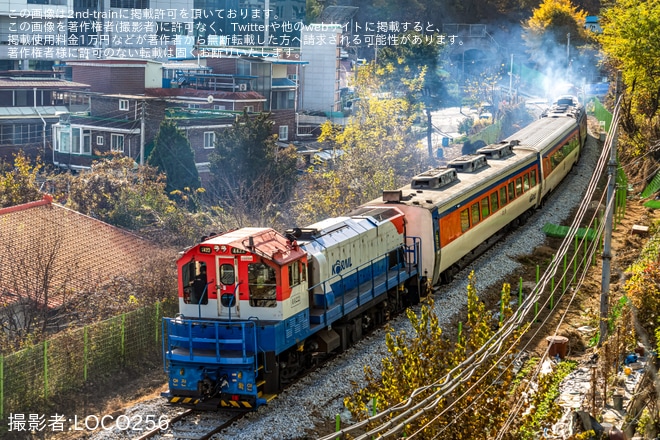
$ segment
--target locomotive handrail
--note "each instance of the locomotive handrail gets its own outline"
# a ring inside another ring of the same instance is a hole
[[[343,315],[345,312],[346,293],[345,284],[345,278],[354,274],[357,276],[356,289],[357,296],[356,297],[357,305],[361,306],[361,296],[360,291],[361,285],[359,271],[369,266],[371,273],[369,279],[370,283],[371,299],[375,297],[375,288],[374,265],[384,259],[386,266],[384,283],[386,292],[389,288],[390,277],[387,275],[390,269],[389,262],[391,252],[399,249],[403,249],[404,253],[409,252],[415,253],[416,259],[418,254],[416,243],[419,239],[418,237],[410,237],[414,240],[412,245],[404,244],[391,249],[352,269],[344,273],[338,273],[316,284],[309,287],[307,291],[315,295],[314,289],[321,287],[323,296],[328,295],[328,290],[333,280],[338,279],[342,294],[341,295],[340,304]],[[411,270],[407,263],[406,259],[400,260],[400,253],[396,252],[397,267],[403,264],[405,272],[410,274]],[[330,308],[325,300],[322,302],[324,322],[328,321],[327,313]],[[401,284],[401,271],[397,269],[397,285]]]
[[[166,328],[165,326],[165,322],[170,319],[172,318],[163,318],[161,321],[161,331],[162,339],[161,341],[163,357],[163,364],[164,370],[166,374],[168,373],[167,366],[167,359],[165,347],[166,340],[168,339],[169,333],[164,332]],[[169,350],[169,342],[168,344],[168,352]]]
[[[220,344],[233,344],[240,345],[241,358],[244,363],[248,360],[247,343],[247,327],[257,328],[255,321],[251,319],[244,321],[213,321],[213,337],[193,337],[193,327],[199,325],[205,327],[210,326],[210,322],[206,320],[170,318],[163,318],[163,335],[165,335],[165,322],[169,323],[167,329],[168,331],[171,325],[181,325],[185,326],[185,334],[180,334],[173,336],[169,330],[166,337],[163,338],[163,352],[172,354],[173,347],[177,347],[183,349],[187,349],[189,359],[194,361],[194,343],[206,343],[214,345],[216,361],[221,361],[220,348]],[[221,339],[219,331],[220,326],[230,326],[240,328],[240,338],[228,339],[230,338]],[[256,351],[260,349],[257,342],[257,332],[252,330],[255,350],[255,362],[256,360]],[[180,342],[179,344],[173,343],[173,340]],[[164,345],[167,338],[167,347]],[[164,362],[166,368],[166,356]]]
[[[419,251],[421,246],[421,237],[413,236],[406,236],[406,240],[412,240],[412,245],[406,245],[406,253],[413,254],[413,260],[410,264],[413,266],[421,266],[422,261],[421,260],[421,255]]]
[[[254,335],[254,342],[256,350],[264,354],[263,358],[264,372],[267,373],[271,373],[271,370],[268,369],[267,362],[266,350],[262,349],[260,345],[257,336],[258,334],[255,330]],[[254,322],[255,328],[259,328],[259,318],[253,316],[247,318],[247,321],[250,321]],[[257,372],[258,364],[258,359],[255,355],[255,373]]]
[[[391,249],[384,253],[379,255],[364,263],[350,270],[343,274],[342,273],[336,274],[308,288],[308,291],[321,285],[327,283],[336,278],[342,278],[346,275],[351,275],[349,274],[357,273],[360,269],[369,265],[373,265],[374,262],[379,261],[384,257],[388,257],[389,253],[398,248],[402,247],[406,248],[405,244],[404,246],[398,246],[392,249]]]
[[[206,284],[202,294],[199,299],[198,304],[198,318],[202,319],[201,318],[201,306],[205,296],[206,295],[208,291],[208,286],[212,283],[210,282]]]

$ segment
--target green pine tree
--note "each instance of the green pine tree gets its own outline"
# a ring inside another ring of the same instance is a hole
[[[197,190],[200,186],[199,174],[195,165],[194,154],[187,138],[181,130],[172,121],[162,121],[159,131],[154,141],[154,147],[147,160],[148,164],[158,168],[163,173],[166,175],[166,191],[174,198],[182,192],[187,193]]]
[[[277,135],[273,133],[273,123],[269,114],[265,113],[253,116],[245,112],[237,118],[231,127],[218,133],[215,149],[209,158],[211,175],[211,197],[217,198],[223,208],[231,210],[234,217],[240,222],[247,224],[259,224],[271,226],[280,214],[281,204],[289,199],[297,181],[297,155],[294,147],[281,148],[277,143]]]

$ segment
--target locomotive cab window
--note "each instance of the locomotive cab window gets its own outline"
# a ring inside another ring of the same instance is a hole
[[[304,272],[301,268],[301,262],[296,261],[288,265],[289,279],[289,286],[292,287],[300,284],[304,279]]]
[[[184,302],[188,304],[208,304],[208,291],[207,268],[205,263],[193,261],[183,268],[183,272],[188,274],[187,278],[184,274]],[[189,286],[187,288],[185,283]]]
[[[186,264],[181,267],[181,272],[180,276],[183,288],[183,297],[184,303],[189,304],[191,299],[191,295],[193,290],[192,284],[195,277],[196,271],[196,265],[195,259]]]
[[[276,287],[277,283],[275,270],[266,264],[260,263],[252,263],[248,265],[248,274],[249,302],[251,307],[276,307]]]
[[[220,267],[220,282],[224,285],[228,286],[229,285],[233,285],[235,282],[235,276],[234,269],[233,265],[229,264],[222,264]]]

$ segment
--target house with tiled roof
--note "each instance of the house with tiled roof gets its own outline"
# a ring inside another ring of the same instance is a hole
[[[172,266],[176,253],[128,232],[72,210],[53,202],[52,197],[46,195],[42,200],[0,209],[0,321],[5,327],[9,316],[18,321],[35,310],[47,308],[50,316],[73,303],[84,304],[91,292],[100,292],[110,284],[116,285],[118,280],[126,280],[148,267],[155,261],[163,261],[162,266]],[[119,295],[109,294],[104,296],[108,302],[121,301]],[[127,282],[124,294],[129,290]]]

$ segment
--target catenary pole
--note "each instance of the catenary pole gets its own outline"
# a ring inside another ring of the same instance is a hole
[[[617,165],[616,155],[618,124],[618,114],[620,107],[619,97],[620,93],[619,82],[617,79],[617,86],[616,91],[617,101],[610,131],[611,137],[605,141],[611,143],[608,165],[608,180],[606,209],[602,261],[602,274],[601,285],[600,308],[599,339],[598,346],[601,346],[607,338],[608,323],[609,315],[609,298],[611,266],[611,246],[613,227],[613,219],[615,208],[616,179]]]

